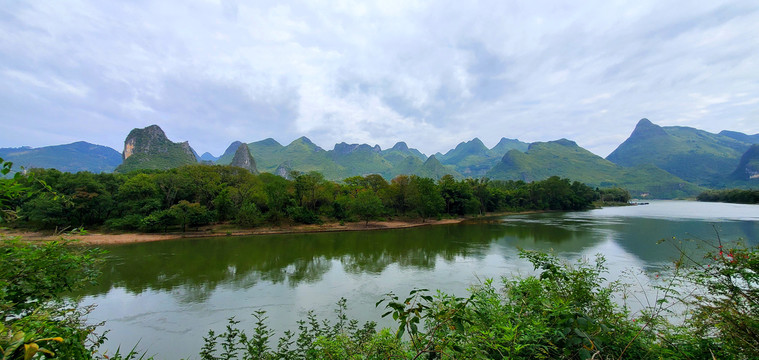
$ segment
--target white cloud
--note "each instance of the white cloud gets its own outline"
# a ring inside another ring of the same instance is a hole
[[[386,147],[400,140],[427,153],[442,152],[476,136],[492,147],[501,137],[516,137],[532,142],[568,137],[601,155],[607,155],[643,116],[663,125],[677,124],[717,131],[724,129],[759,133],[756,96],[759,91],[759,37],[759,7],[740,1],[664,2],[650,0],[630,2],[595,1],[574,3],[519,2],[334,1],[313,0],[300,3],[276,1],[176,1],[115,3],[81,0],[74,2],[14,2],[0,13],[0,74],[6,86],[0,89],[0,118],[26,124],[0,134],[0,146],[50,145],[63,138],[82,139],[119,148],[130,128],[158,122],[174,140],[188,140],[199,152],[221,153],[232,140],[254,141],[270,136],[284,143],[304,134],[326,149],[339,141],[377,143]],[[55,134],[42,130],[61,120],[69,125]]]

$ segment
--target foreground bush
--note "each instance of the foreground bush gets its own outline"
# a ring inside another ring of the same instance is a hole
[[[74,248],[66,241],[41,244],[25,244],[16,239],[3,239],[0,245],[0,345],[4,359],[31,359],[34,355],[67,359],[87,359],[93,356],[93,349],[102,342],[102,338],[93,334],[96,326],[84,324],[84,318],[89,309],[79,308],[75,302],[63,300],[63,294],[92,284],[98,275],[97,266],[100,251],[93,249]]]
[[[311,314],[299,323],[299,333],[285,332],[275,348],[270,348],[276,333],[267,326],[265,312],[256,312],[257,325],[251,334],[236,327],[237,322],[232,319],[223,334],[209,333],[200,356],[202,360],[232,359],[413,359],[713,359],[756,359],[759,355],[758,290],[759,259],[755,248],[726,250],[703,261],[678,262],[674,279],[663,284],[666,296],[635,317],[613,297],[625,291],[621,283],[607,281],[603,257],[597,257],[593,263],[584,261],[568,265],[550,254],[522,251],[521,256],[533,263],[540,275],[517,278],[502,278],[499,285],[490,279],[471,289],[469,298],[459,298],[439,292],[433,296],[425,289],[414,289],[404,300],[391,293],[376,304],[398,323],[398,328],[376,331],[372,321],[359,327],[357,321],[345,318],[345,299],[338,303],[336,322],[320,321]],[[674,301],[690,307],[675,326],[663,315]],[[674,283],[695,286],[704,291],[700,296],[680,296],[673,288]]]

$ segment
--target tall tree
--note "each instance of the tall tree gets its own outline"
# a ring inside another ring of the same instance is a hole
[[[383,209],[381,199],[371,190],[366,189],[359,192],[357,196],[350,202],[351,213],[352,212],[361,219],[365,221],[365,226],[368,226],[368,222],[374,219],[382,213]]]
[[[410,201],[412,209],[421,217],[423,222],[428,218],[439,215],[444,210],[445,202],[438,189],[433,179],[429,178],[423,178],[416,176],[411,176],[409,184],[410,192]]]

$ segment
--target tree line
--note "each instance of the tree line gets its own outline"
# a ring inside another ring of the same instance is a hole
[[[759,190],[743,189],[726,189],[724,190],[711,190],[700,193],[697,197],[697,201],[712,202],[721,202],[747,204],[759,204]]]
[[[243,169],[230,166],[189,165],[169,170],[144,170],[123,174],[107,173],[95,174],[87,172],[66,173],[51,169],[34,169],[19,180],[22,185],[34,189],[29,196],[12,199],[11,207],[17,209],[18,225],[42,229],[50,229],[73,225],[110,230],[155,232],[176,229],[186,230],[213,223],[231,223],[244,227],[290,224],[317,224],[326,221],[367,221],[392,217],[426,220],[432,218],[464,216],[494,212],[533,210],[580,210],[589,208],[595,200],[626,201],[630,195],[622,189],[594,189],[577,181],[556,177],[529,183],[521,181],[496,181],[485,178],[456,180],[448,174],[437,180],[422,177],[401,175],[389,181],[376,174],[346,178],[340,182],[328,181],[318,172],[292,173],[292,181],[266,172],[256,176]]]

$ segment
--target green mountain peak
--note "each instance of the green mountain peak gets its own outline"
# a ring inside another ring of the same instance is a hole
[[[233,159],[229,165],[243,168],[254,174],[258,174],[258,171],[256,167],[256,162],[251,154],[247,144],[241,142],[236,150]]]
[[[624,168],[598,156],[567,139],[561,139],[553,141],[532,143],[526,153],[513,149],[506,153],[500,162],[489,171],[486,176],[495,180],[521,180],[529,182],[541,180],[554,176],[559,176],[582,182],[595,187],[608,187],[619,186],[627,189],[636,196],[644,195],[659,198],[667,198],[696,195],[700,188],[662,170],[651,165],[632,168]]]
[[[524,152],[528,150],[529,144],[521,141],[517,139],[513,139],[502,137],[498,143],[494,147],[490,149],[491,154],[496,157],[501,158],[506,153],[510,150],[515,149],[519,151]]]
[[[759,134],[749,135],[740,132],[724,130],[719,133],[719,135],[723,135],[734,139],[740,141],[751,144],[759,144]]]
[[[667,136],[667,134],[662,127],[652,123],[652,122],[645,117],[638,122],[631,135],[630,138],[648,138],[662,136]]]
[[[629,167],[647,164],[653,164],[664,170],[683,179],[700,185],[713,186],[724,186],[725,182],[731,173],[735,170],[741,156],[751,144],[723,135],[715,134],[689,127],[673,126],[661,127],[652,123],[646,119],[641,119],[630,136],[606,158],[619,165]]]
[[[326,151],[320,147],[312,142],[310,139],[305,136],[301,136],[301,137],[297,139],[290,143],[287,147],[298,146],[304,146],[312,149],[315,151]]]
[[[431,178],[437,180],[441,178],[446,175],[450,174],[456,178],[462,178],[461,174],[460,174],[454,170],[444,166],[433,154],[412,174],[423,177]]]
[[[136,128],[129,133],[124,142],[123,163],[114,170],[121,173],[141,169],[168,169],[190,164],[197,163],[197,156],[193,149],[190,147],[188,142],[176,143],[169,140],[162,129],[156,125],[151,125],[142,129]]]

